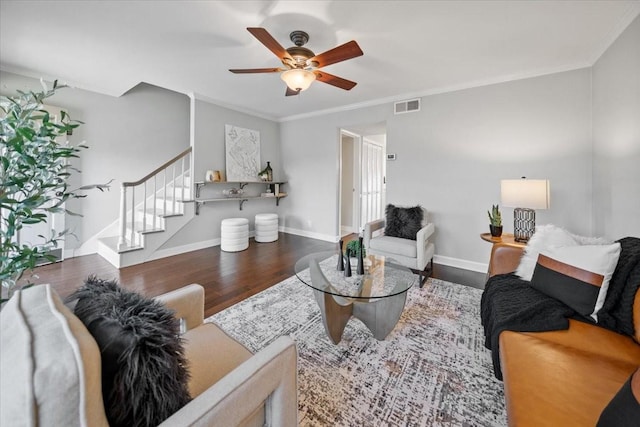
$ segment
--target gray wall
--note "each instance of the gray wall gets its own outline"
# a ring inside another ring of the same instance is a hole
[[[282,123],[282,146],[284,167],[297,188],[287,209],[287,225],[327,236],[337,236],[336,207],[337,145],[340,128],[349,128],[382,121],[387,123],[387,151],[397,153],[397,161],[387,163],[387,202],[404,205],[421,204],[431,212],[431,220],[436,224],[435,245],[441,260],[454,262],[458,259],[480,263],[488,262],[490,246],[480,240],[479,234],[488,231],[487,208],[500,201],[500,179],[522,177],[551,179],[551,210],[538,212],[538,224],[555,223],[577,233],[592,235],[591,146],[590,69],[575,71],[437,95],[422,98],[421,112],[393,115],[391,104]],[[504,209],[505,231],[512,232],[512,209]]]
[[[283,171],[280,150],[280,129],[278,123],[218,106],[203,100],[191,99],[191,105],[194,122],[193,135],[194,181],[204,181],[206,170],[218,170],[225,171],[225,124],[256,130],[260,131],[261,157],[261,165],[263,169],[269,160],[273,171],[274,180],[287,180]],[[200,214],[187,224],[182,230],[163,245],[162,250],[182,247],[189,249],[213,245],[220,236],[220,221],[225,218],[234,217],[250,218],[251,229],[253,229],[253,218],[256,213],[279,213],[274,199],[268,200],[248,200],[240,211],[237,201],[208,203],[201,207]],[[201,197],[222,197],[222,191],[233,186],[229,184],[214,184],[203,187]],[[258,195],[266,190],[266,185],[250,185],[244,188],[246,194]],[[282,191],[288,192],[288,185],[284,185]],[[286,198],[279,203],[285,204],[290,200]]]
[[[594,152],[594,217],[596,234],[606,236],[614,239],[630,235],[640,236],[640,16],[629,26],[593,66],[593,130]]]
[[[68,203],[68,208],[82,214],[83,218],[67,218],[67,226],[71,226],[78,239],[68,238],[65,245],[66,249],[77,248],[86,240],[100,231],[118,218],[120,185],[124,181],[135,181],[185,149],[189,147],[189,98],[182,94],[146,84],[140,84],[122,96],[117,98],[80,89],[66,88],[56,93],[48,103],[62,108],[84,123],[73,135],[72,143],[85,141],[90,148],[82,152],[78,166],[82,173],[78,175],[73,184],[83,185],[101,183],[114,179],[110,192],[89,191],[88,198]],[[42,90],[38,80],[0,71],[0,90],[3,95],[12,95],[17,90]]]
[[[328,240],[336,240],[338,235],[338,207],[339,151],[340,129],[348,129],[384,121],[388,114],[389,106],[383,105],[375,107],[366,108],[285,122],[281,123],[282,165],[290,181],[290,197],[282,207],[281,212],[286,231],[297,233]]]

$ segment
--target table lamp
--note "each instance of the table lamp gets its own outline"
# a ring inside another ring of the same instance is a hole
[[[501,204],[506,207],[514,207],[514,235],[515,241],[522,242],[527,242],[531,237],[535,230],[535,209],[548,209],[550,200],[550,185],[548,180],[533,180],[523,177],[522,179],[508,180],[501,180]]]

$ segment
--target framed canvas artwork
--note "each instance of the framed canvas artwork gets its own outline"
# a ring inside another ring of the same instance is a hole
[[[246,181],[257,181],[258,177],[260,162],[260,132],[255,130],[248,129],[226,124],[225,129],[226,159],[226,169],[227,181],[233,182]]]

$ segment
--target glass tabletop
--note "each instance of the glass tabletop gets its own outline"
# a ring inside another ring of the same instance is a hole
[[[365,275],[356,275],[357,263],[357,258],[350,258],[352,275],[346,278],[343,271],[337,271],[338,257],[337,251],[325,251],[308,255],[298,260],[295,266],[295,273],[299,280],[316,290],[333,295],[352,299],[367,300],[385,298],[400,294],[407,291],[416,281],[416,277],[409,268],[401,265],[390,258],[374,255],[367,255],[364,259],[364,265]]]

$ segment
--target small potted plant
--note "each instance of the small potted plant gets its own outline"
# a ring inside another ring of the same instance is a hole
[[[352,240],[347,243],[346,248],[346,255],[348,256],[352,256],[357,258],[361,249],[361,244],[359,240]],[[363,253],[363,257],[366,256],[366,250],[363,246],[362,249]]]
[[[491,211],[487,211],[490,221],[490,232],[493,237],[500,237],[502,234],[502,223],[501,214],[499,209],[499,205],[492,205]]]

